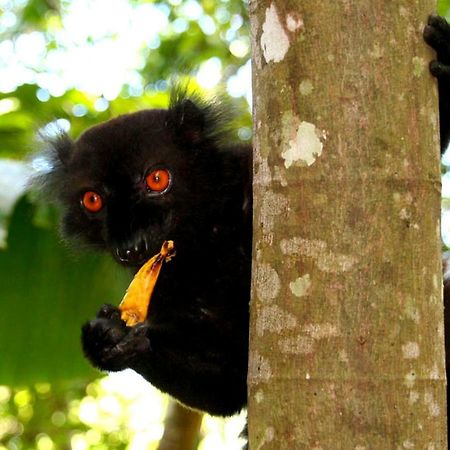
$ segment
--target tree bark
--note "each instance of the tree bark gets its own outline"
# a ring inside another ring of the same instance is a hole
[[[203,416],[200,412],[189,409],[174,400],[170,400],[169,406],[166,415],[164,425],[164,433],[157,450],[195,450],[199,442],[199,432]]]
[[[427,68],[432,55],[422,39],[423,23],[436,6],[431,0],[329,1],[252,1],[250,5],[254,75],[254,268],[252,290],[249,376],[249,429],[251,450],[284,449],[446,449],[445,374],[440,240],[440,177],[436,88]]]

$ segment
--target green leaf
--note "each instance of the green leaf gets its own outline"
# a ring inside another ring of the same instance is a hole
[[[438,0],[437,3],[437,8],[438,14],[442,15],[443,16],[448,16],[450,13],[450,0]]]
[[[82,355],[80,343],[80,329],[83,323],[94,316],[99,307],[104,303],[118,304],[132,275],[120,267],[105,255],[77,254],[69,250],[51,230],[39,228],[33,225],[35,207],[23,198],[18,204],[11,220],[7,250],[0,250],[0,353],[1,357],[0,372],[0,384],[14,385],[71,379],[92,375],[93,371]]]

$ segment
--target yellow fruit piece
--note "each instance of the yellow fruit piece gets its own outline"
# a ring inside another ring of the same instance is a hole
[[[136,274],[130,284],[119,306],[121,313],[121,319],[126,322],[126,326],[132,326],[142,322],[146,319],[151,297],[161,269],[163,262],[168,261],[175,255],[174,245],[173,241],[164,241],[160,253],[154,256],[145,263]]]

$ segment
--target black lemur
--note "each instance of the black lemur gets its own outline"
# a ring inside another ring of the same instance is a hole
[[[176,257],[165,265],[158,279],[146,322],[132,327],[125,326],[115,306],[103,305],[96,317],[82,327],[82,345],[85,354],[94,366],[106,371],[116,371],[131,367],[159,389],[168,393],[186,405],[216,415],[230,415],[245,407],[247,400],[246,388],[251,260],[252,198],[251,181],[251,146],[234,144],[229,131],[229,115],[225,106],[185,95],[180,89],[168,109],[145,110],[121,116],[88,129],[75,142],[63,134],[52,143],[50,151],[51,170],[44,178],[44,189],[56,198],[62,208],[62,232],[67,237],[110,252],[119,263],[137,269],[159,250],[164,240],[174,240]]]
[[[186,405],[217,415],[231,415],[246,405],[246,389],[251,258],[252,197],[251,182],[251,147],[233,144],[227,131],[227,118],[219,106],[180,94],[167,110],[148,110],[121,116],[89,129],[74,142],[64,134],[54,141],[50,153],[52,168],[43,180],[48,192],[55,196],[63,208],[62,230],[66,236],[108,251],[122,264],[136,269],[159,250],[164,240],[174,240],[176,248],[176,258],[164,267],[157,284],[146,322],[132,327],[126,327],[116,307],[104,304],[94,319],[82,327],[82,345],[87,358],[98,368],[108,371],[132,368],[161,390],[170,394]],[[450,27],[442,18],[431,16],[424,32],[425,39],[437,52],[437,60],[431,63],[431,71],[439,80],[442,149],[446,149],[450,136]]]

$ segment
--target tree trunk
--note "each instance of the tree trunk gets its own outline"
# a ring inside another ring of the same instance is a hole
[[[251,450],[316,449],[446,449],[445,371],[440,251],[440,178],[436,89],[427,67],[432,54],[422,40],[423,23],[435,6],[431,0],[329,1],[251,1],[250,8],[253,45],[255,154],[254,159],[254,248],[249,375],[249,429]]]
[[[164,433],[157,450],[195,450],[199,442],[199,432],[203,416],[201,413],[187,408],[174,400],[170,400],[169,406],[166,415],[164,425]]]

